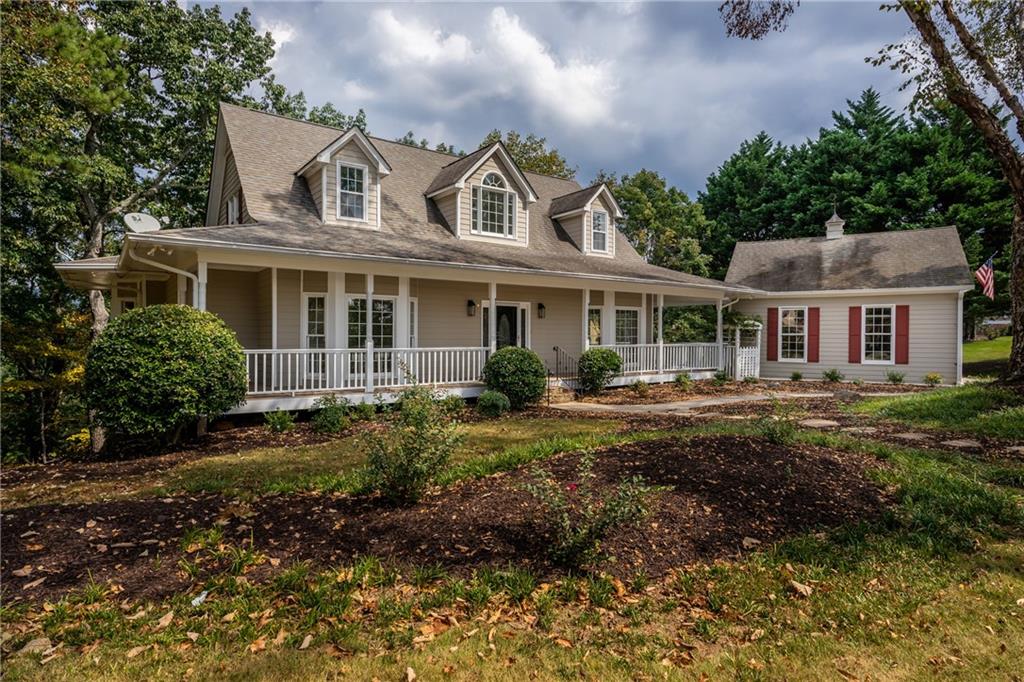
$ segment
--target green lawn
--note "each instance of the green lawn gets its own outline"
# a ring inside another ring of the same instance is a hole
[[[871,399],[853,405],[854,411],[875,415],[926,428],[947,429],[1007,439],[1024,439],[1024,396],[1009,389],[979,384],[975,384],[902,396]]]
[[[998,375],[1009,357],[1012,339],[1009,335],[990,340],[971,341],[963,345],[964,374],[970,376]]]
[[[30,628],[14,635],[14,647],[41,635],[64,646],[43,665],[39,654],[10,657],[5,663],[5,680],[167,680],[407,679],[409,667],[424,680],[599,679],[1010,679],[1019,671],[1019,653],[1024,647],[1024,573],[1024,512],[1020,462],[993,463],[817,432],[801,432],[800,441],[878,458],[873,475],[892,490],[895,509],[885,518],[769,545],[737,562],[690,567],[655,585],[638,578],[624,585],[599,576],[569,578],[545,584],[520,569],[484,571],[462,580],[427,567],[404,576],[372,559],[319,572],[298,564],[257,585],[228,570],[195,588],[211,590],[202,606],[191,606],[192,591],[159,604],[127,604],[95,585],[45,608],[4,610],[2,622]],[[708,430],[743,431],[752,427],[729,423],[681,432],[681,438]],[[1015,484],[995,473],[1015,466]],[[636,434],[616,434],[606,441],[636,439]],[[801,595],[792,582],[811,588]]]

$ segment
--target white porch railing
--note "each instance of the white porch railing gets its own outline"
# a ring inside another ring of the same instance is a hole
[[[472,383],[480,380],[488,349],[483,347],[447,348],[365,349],[329,349],[245,350],[250,395],[281,393],[319,392],[401,387],[416,382],[435,385]],[[366,371],[368,352],[373,353],[373,370],[368,378]]]
[[[689,370],[699,371],[719,369],[720,345],[716,343],[674,343],[661,346],[657,344],[619,344],[600,346],[612,350],[622,358],[623,373],[653,373]]]

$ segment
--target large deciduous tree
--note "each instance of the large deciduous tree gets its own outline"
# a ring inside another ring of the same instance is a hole
[[[1018,135],[1024,140],[1024,105],[1020,96],[1024,89],[1024,0],[990,0],[986,2],[956,3],[951,0],[903,0],[882,9],[902,11],[916,30],[907,40],[884,48],[872,63],[885,64],[907,75],[906,85],[916,85],[915,104],[947,100],[963,112],[981,137],[988,151],[998,164],[1013,197],[1010,273],[1011,316],[1015,333],[1004,380],[1016,383],[1024,382],[1024,275],[1024,155],[997,113],[1001,109],[1008,110]],[[722,3],[720,9],[729,34],[758,40],[774,30],[784,30],[789,16],[798,3],[782,0],[734,0]]]
[[[515,161],[522,170],[568,179],[573,179],[576,174],[576,168],[570,166],[564,157],[554,148],[548,150],[546,138],[537,136],[532,133],[522,136],[518,132],[510,130],[503,135],[502,131],[494,129],[481,142],[480,147],[486,146],[502,140]]]

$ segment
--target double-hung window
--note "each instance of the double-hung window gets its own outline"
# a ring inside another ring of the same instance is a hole
[[[240,223],[240,198],[237,192],[228,199],[227,206],[227,224],[232,225]]]
[[[863,323],[862,344],[862,359],[864,363],[889,364],[893,362],[894,308],[890,304],[880,306],[864,306],[862,314]]]
[[[365,221],[367,217],[367,196],[366,167],[347,163],[339,161],[337,165],[337,218]]]
[[[783,361],[806,362],[806,336],[807,330],[806,319],[807,313],[806,308],[780,308],[780,322],[779,339],[780,349],[779,358]]]
[[[497,173],[492,172],[485,175],[481,184],[472,187],[472,232],[480,234],[515,238],[516,208],[516,194],[508,188],[504,179]]]
[[[615,314],[615,344],[639,344],[639,309],[629,308],[627,309],[616,309]]]
[[[602,211],[593,211],[591,215],[592,222],[591,229],[591,250],[597,252],[608,252],[608,214]]]

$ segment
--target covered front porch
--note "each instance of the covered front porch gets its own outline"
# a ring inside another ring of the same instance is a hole
[[[236,412],[310,408],[321,395],[342,394],[352,402],[389,401],[403,387],[417,382],[470,398],[482,392],[481,372],[491,352],[513,344],[535,350],[547,367],[552,383],[573,388],[575,364],[582,352],[593,347],[609,347],[623,359],[623,371],[614,384],[669,381],[683,371],[699,379],[720,371],[737,372],[735,339],[725,337],[721,310],[731,302],[721,291],[666,282],[613,281],[495,271],[488,273],[463,269],[375,263],[319,258],[271,257],[225,251],[198,251],[190,263],[188,251],[155,249],[148,252],[129,251],[107,278],[114,316],[131,307],[167,303],[185,303],[218,314],[235,332],[244,349],[249,379],[248,399]],[[675,306],[712,306],[718,313],[715,339],[688,343],[665,343],[661,311]]]

